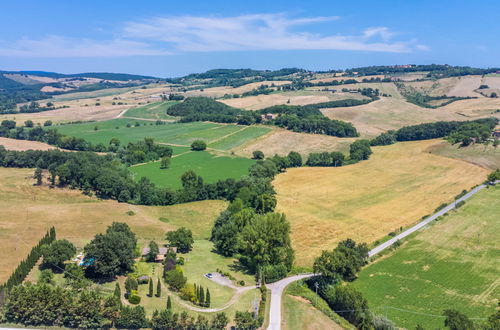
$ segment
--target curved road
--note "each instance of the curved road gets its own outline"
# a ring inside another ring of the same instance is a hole
[[[284,289],[291,283],[303,279],[315,276],[315,274],[310,273],[299,275],[291,276],[266,286],[271,290],[271,306],[270,308],[269,323],[267,330],[281,330],[281,299]],[[415,225],[389,240],[381,244],[369,251],[368,255],[371,257],[390,247],[399,240],[411,234],[425,226],[429,223],[455,208],[456,203],[467,200],[475,194],[487,186],[483,184],[478,186],[454,202]],[[500,180],[494,183],[500,183]]]

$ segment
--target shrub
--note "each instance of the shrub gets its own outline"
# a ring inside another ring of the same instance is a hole
[[[135,294],[131,294],[130,296],[129,294],[128,300],[130,303],[136,305],[140,303],[141,301],[141,297],[139,295]]]
[[[253,159],[257,159],[259,160],[264,159],[264,153],[262,151],[258,150],[254,151],[253,150],[252,157]]]
[[[207,147],[206,143],[204,141],[200,140],[195,140],[191,145],[191,149],[195,151],[201,151],[206,149]]]

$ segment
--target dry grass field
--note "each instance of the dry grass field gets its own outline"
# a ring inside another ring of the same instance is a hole
[[[20,140],[0,137],[0,145],[4,146],[8,150],[18,151],[35,150],[45,150],[56,149],[56,147],[49,145],[45,143],[34,141]]]
[[[354,165],[335,168],[310,168],[306,167],[290,169],[285,173],[278,175],[274,182],[277,193],[278,203],[277,210],[285,212],[291,224],[291,235],[298,265],[311,265],[314,258],[325,249],[333,249],[341,239],[351,238],[359,242],[371,243],[397,229],[415,223],[423,216],[431,213],[440,204],[451,200],[464,189],[468,189],[484,180],[489,171],[481,167],[459,160],[429,154],[426,150],[441,140],[428,140],[402,143],[383,147],[375,147],[371,159]]]
[[[258,150],[262,151],[267,156],[272,156],[276,154],[281,155],[286,155],[291,151],[296,151],[305,156],[312,152],[331,151],[338,151],[347,152],[351,143],[356,139],[354,138],[341,138],[318,134],[299,133],[277,128],[271,132],[233,150],[237,155],[245,157],[251,157],[253,151]]]
[[[90,92],[69,93],[56,96],[52,99],[43,100],[37,101],[42,105],[48,102],[52,102],[56,108],[66,106],[65,108],[35,113],[21,113],[0,115],[0,121],[5,119],[14,120],[20,125],[25,121],[29,119],[36,123],[42,123],[49,119],[55,122],[84,121],[101,121],[116,118],[126,110],[135,107],[159,101],[161,93],[167,93],[171,92],[171,88],[167,85],[152,85],[145,89],[139,88],[119,88],[107,89]],[[124,104],[118,105],[119,101]]]
[[[482,76],[464,76],[462,77],[458,77],[456,82],[454,85],[446,95],[450,96],[465,97],[469,96],[474,97],[479,95],[474,90],[478,88],[481,84],[482,80]]]
[[[153,207],[139,206],[113,201],[104,201],[82,195],[80,191],[74,190],[33,186],[34,181],[31,177],[33,173],[33,169],[22,169],[0,168],[0,208],[2,212],[0,219],[0,282],[4,282],[21,260],[25,258],[32,247],[43,235],[48,228],[55,226],[59,237],[68,239],[78,247],[82,247],[97,233],[104,231],[108,225],[114,221],[127,222],[138,236],[142,245],[152,239],[163,241],[165,232],[175,228],[180,225],[191,227],[196,238],[205,238],[207,223],[211,223],[227,203],[220,201],[206,201],[163,207]],[[131,216],[126,213],[132,210],[135,214]]]
[[[496,109],[500,109],[500,101],[496,99],[484,98],[464,100],[458,101],[436,109],[423,108],[400,99],[391,97],[389,98],[381,97],[381,99],[367,104],[353,107],[344,107],[321,110],[324,115],[332,119],[344,120],[352,123],[362,136],[372,137],[391,129],[398,129],[404,126],[418,124],[428,122],[455,120],[472,120],[483,117],[496,116],[500,118],[500,113],[495,113]]]
[[[263,85],[271,86],[273,84],[276,86],[286,85],[291,83],[291,81],[285,80],[280,81],[268,81],[256,82],[247,84],[234,88],[230,86],[224,86],[208,88],[197,90],[193,90],[186,92],[186,96],[197,96],[216,97],[221,97],[227,94],[240,94],[251,91]]]
[[[500,169],[500,147],[495,147],[491,145],[477,144],[471,145],[467,147],[461,147],[458,145],[452,145],[449,143],[444,141],[431,146],[426,151],[430,153],[451,158],[460,159],[468,162],[491,170]]]
[[[257,110],[276,105],[281,105],[285,104],[290,105],[305,105],[349,98],[360,99],[364,99],[366,98],[358,94],[338,93],[333,94],[329,92],[325,92],[316,90],[301,90],[303,91],[286,92],[264,95],[251,96],[243,98],[220,100],[222,102],[228,105],[239,108],[250,110]]]

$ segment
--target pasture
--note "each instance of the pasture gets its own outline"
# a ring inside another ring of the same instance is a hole
[[[2,213],[0,220],[0,282],[4,282],[18,264],[51,226],[55,226],[59,237],[68,239],[81,249],[96,233],[104,231],[113,221],[127,222],[139,238],[139,243],[144,244],[150,240],[163,240],[165,232],[183,226],[193,229],[195,237],[204,238],[216,217],[225,208],[226,202],[220,201],[205,201],[169,206],[155,207],[139,206],[108,200],[100,200],[96,198],[84,196],[80,191],[67,189],[51,189],[47,186],[34,186],[33,169],[0,168],[0,206]],[[128,211],[134,212],[133,216],[127,215]]]
[[[194,140],[203,139],[211,148],[211,142],[219,148],[223,150],[227,150],[245,142],[249,139],[262,135],[271,130],[271,128],[264,127],[231,125],[219,124],[204,122],[180,123],[168,123],[164,125],[156,125],[151,121],[121,118],[108,121],[96,123],[70,124],[57,126],[58,131],[66,135],[81,137],[92,143],[103,143],[107,145],[112,137],[118,138],[123,144],[140,140],[146,137],[152,137],[158,143],[163,143],[184,146],[189,146]],[[127,128],[127,124],[131,126]]]
[[[277,210],[285,213],[291,224],[291,234],[292,244],[296,252],[297,265],[311,265],[314,258],[326,249],[333,249],[340,240],[351,238],[358,242],[372,243],[393,231],[417,222],[422,216],[429,214],[442,203],[450,201],[460,192],[484,181],[490,171],[475,165],[459,160],[429,154],[426,150],[441,140],[420,141],[399,143],[393,145],[373,148],[374,152],[370,159],[356,164],[337,168],[331,167],[295,168],[277,176],[274,182],[278,201]]]
[[[500,205],[500,187],[496,186],[482,191],[473,197],[461,208],[429,227],[425,228],[390,255],[382,258],[362,270],[354,284],[368,300],[371,308],[381,314],[385,314],[399,326],[412,329],[418,324],[429,330],[443,326],[442,310],[450,308],[456,309],[472,318],[486,318],[494,312],[500,296],[500,257],[498,241]]]
[[[142,177],[147,177],[154,183],[159,186],[176,189],[182,187],[180,176],[190,169],[203,178],[205,183],[214,183],[219,180],[223,179],[232,178],[237,179],[248,174],[248,169],[255,161],[247,158],[224,156],[219,156],[203,151],[188,151],[172,158],[170,168],[166,169],[160,169],[160,162],[153,162],[137,166],[133,166],[129,168],[134,175],[135,179],[138,180]]]

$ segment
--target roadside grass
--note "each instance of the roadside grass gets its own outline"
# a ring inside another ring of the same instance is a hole
[[[62,189],[58,188],[52,189],[45,185],[40,187],[34,186],[33,169],[0,168],[0,207],[2,211],[0,218],[0,282],[5,281],[19,263],[50,227],[55,225],[58,237],[68,239],[80,249],[98,233],[104,232],[112,222],[126,222],[137,235],[141,244],[154,240],[163,241],[166,232],[184,226],[193,230],[196,237],[204,238],[209,236],[211,226],[222,209],[228,204],[224,201],[204,201],[168,206],[141,206],[84,196],[79,190]],[[127,211],[132,211],[134,215],[128,215]],[[160,217],[169,221],[159,221]]]
[[[389,146],[373,148],[374,152],[370,159],[357,164],[340,167],[306,167],[289,169],[284,173],[278,175],[274,181],[278,201],[277,210],[285,213],[291,225],[291,234],[292,244],[296,252],[296,265],[301,266],[311,265],[314,258],[324,250],[333,249],[340,240],[351,238],[358,242],[365,242],[369,244],[384,237],[389,233],[417,222],[425,215],[429,214],[442,203],[451,201],[460,192],[484,181],[490,170],[462,161],[433,155],[426,152],[428,147],[440,142],[440,139],[400,143]]]
[[[248,174],[248,168],[256,161],[251,159],[231,156],[218,156],[205,151],[193,151],[172,158],[170,168],[166,169],[160,169],[161,162],[153,162],[137,166],[130,167],[129,170],[134,174],[134,178],[138,180],[142,177],[147,177],[154,183],[159,186],[168,187],[175,189],[182,187],[181,178],[182,174],[189,170],[193,170],[198,175],[202,177],[206,183],[214,183],[218,180],[232,178],[237,179]]]
[[[151,121],[122,118],[101,122],[95,122],[54,126],[60,132],[66,135],[80,137],[92,143],[103,143],[107,145],[111,138],[117,138],[124,144],[141,140],[146,137],[150,137],[154,138],[155,142],[188,146],[195,140],[202,139],[209,145],[212,141],[220,143],[219,149],[227,150],[258,136],[265,134],[269,129],[258,127],[252,127],[248,133],[243,130],[246,126],[219,124],[204,122],[180,123],[168,123],[164,125],[156,125]],[[132,127],[126,127],[128,123]],[[226,135],[228,140],[224,142]],[[135,127],[138,122],[139,126]]]
[[[288,330],[296,330],[306,329],[310,330],[317,329],[355,329],[347,321],[331,310],[326,301],[321,298],[308,288],[296,282],[289,285],[286,289],[283,298],[283,313],[282,328]]]
[[[368,300],[372,309],[387,316],[400,327],[413,328],[419,323],[425,328],[435,328],[443,326],[442,313],[444,309],[456,309],[472,318],[486,318],[495,311],[500,293],[500,281],[498,277],[500,270],[500,253],[498,249],[498,233],[500,229],[498,218],[500,211],[500,186],[483,190],[473,197],[462,207],[428,228],[424,229],[393,252],[381,258],[361,271],[358,279],[353,283],[364,295]]]
[[[148,119],[160,119],[158,120],[167,119],[173,119],[177,118],[166,114],[166,110],[171,106],[179,102],[175,101],[169,101],[165,102],[157,102],[146,105],[139,107],[130,109],[122,116],[127,117],[141,118]]]

